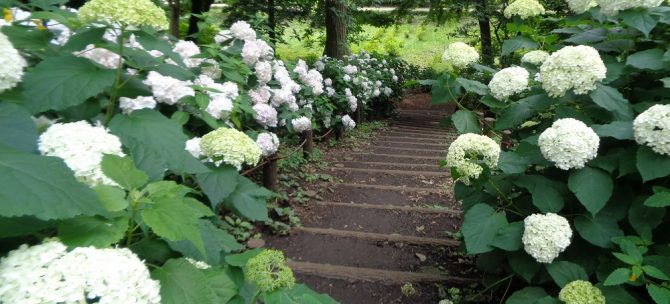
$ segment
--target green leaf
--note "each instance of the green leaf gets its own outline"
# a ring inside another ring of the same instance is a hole
[[[192,242],[186,240],[169,242],[170,247],[188,257],[205,262],[211,265],[220,265],[222,262],[222,254],[244,249],[244,247],[238,243],[234,237],[227,232],[218,228],[208,220],[200,219],[199,222],[199,228],[202,239],[205,246],[205,255],[194,246]]]
[[[225,258],[225,262],[230,265],[236,267],[244,267],[249,259],[253,258],[254,257],[263,251],[262,247],[257,249],[249,250],[247,250],[243,252],[244,253],[227,255]]]
[[[20,50],[41,51],[46,50],[50,42],[53,38],[53,32],[45,30],[40,30],[35,27],[15,26],[3,26],[1,30],[7,37],[15,48]]]
[[[644,182],[670,175],[670,157],[658,154],[646,146],[639,146],[636,157],[636,166]]]
[[[89,28],[85,28],[77,32],[69,38],[66,44],[61,47],[61,51],[65,51],[70,52],[80,51],[86,48],[90,44],[95,44],[101,41],[103,36],[108,28],[104,27],[91,27]]]
[[[602,125],[591,125],[591,128],[596,132],[598,136],[603,137],[610,137],[622,140],[633,140],[634,138],[633,125],[632,121],[614,121],[610,123]]]
[[[644,34],[646,38],[649,38],[649,33],[655,28],[659,21],[651,15],[646,9],[636,8],[638,9],[631,9],[620,12],[619,16],[624,22],[627,25],[638,30]]]
[[[503,108],[507,106],[507,103],[498,100],[489,95],[486,95],[481,98],[480,97],[480,102],[490,108],[495,109]]]
[[[234,297],[239,293],[239,289],[237,285],[233,279],[224,271],[220,269],[214,268],[209,268],[211,269],[203,270],[207,278],[207,283],[211,288],[214,292],[216,297],[216,303],[227,303]]]
[[[102,159],[101,164],[101,169],[105,175],[117,183],[123,188],[127,190],[139,189],[148,182],[148,176],[143,172],[136,168],[132,160],[128,157],[123,157],[115,155],[105,154]]]
[[[432,85],[431,100],[430,106],[447,104],[459,97],[461,95],[462,87],[456,80],[454,76],[448,73],[446,73],[436,80],[436,82]]]
[[[596,287],[602,291],[606,298],[606,304],[624,304],[637,303],[638,299],[634,298],[630,293],[628,293],[624,286],[604,286],[601,284],[597,284]]]
[[[628,100],[624,98],[622,94],[615,88],[599,84],[595,90],[589,93],[589,95],[594,103],[606,110],[614,112],[616,117],[620,120],[633,120],[633,113],[632,108]]]
[[[582,205],[594,216],[603,208],[611,196],[613,191],[613,182],[611,176],[602,170],[589,167],[585,167],[571,173],[568,179],[568,187],[575,194]]]
[[[608,35],[608,30],[604,28],[595,28],[579,33],[578,33],[567,39],[564,41],[576,44],[588,44],[605,40]]]
[[[69,107],[81,104],[88,99],[101,93],[108,87],[113,85],[115,75],[114,70],[100,68],[88,59],[76,57],[72,55],[65,55],[56,57],[50,57],[40,62],[34,69],[30,70],[24,75],[22,84],[26,101],[25,105],[32,114],[49,110],[63,110]]]
[[[660,70],[665,69],[666,65],[662,63],[663,58],[664,50],[656,48],[634,53],[628,56],[626,63],[628,65],[639,69],[654,70]]]
[[[626,254],[621,253],[617,252],[612,252],[612,253],[616,258],[625,263],[632,266],[633,265],[637,265],[641,262]]]
[[[116,115],[109,125],[111,132],[120,137],[122,142],[129,150],[137,167],[148,174],[151,180],[162,179],[165,169],[169,169],[179,174],[186,173],[203,173],[208,171],[204,165],[185,150],[185,142],[189,139],[183,132],[181,126],[154,110],[143,109],[134,112],[130,115]]]
[[[604,286],[609,286],[620,285],[625,283],[629,281],[629,278],[632,274],[629,268],[617,268],[608,276],[604,282]]]
[[[665,209],[661,209],[650,207],[644,205],[644,201],[639,200],[635,200],[632,205],[628,210],[628,218],[631,225],[634,229],[639,235],[643,235],[645,233],[649,233],[659,225],[661,224],[665,215]]]
[[[291,296],[298,299],[305,298],[305,296],[309,296],[312,299],[316,299],[314,300],[318,301],[313,303],[328,304],[337,304],[339,303],[332,298],[326,294],[320,294],[311,289],[303,284],[296,284],[289,292]],[[304,302],[307,303],[312,303],[310,302]],[[302,301],[298,303],[303,303]]]
[[[201,253],[206,254],[202,237],[200,233],[198,213],[187,205],[179,198],[164,198],[155,202],[152,206],[141,211],[141,216],[145,223],[159,236],[171,241],[187,240],[191,242]]]
[[[644,201],[644,205],[650,207],[656,207],[660,208],[670,206],[670,192],[659,192],[649,197]]]
[[[495,130],[501,130],[513,128],[519,125],[542,110],[548,108],[552,103],[551,99],[545,94],[537,94],[521,99],[514,103],[500,115],[495,125]]]
[[[588,275],[584,269],[580,265],[567,261],[554,261],[553,263],[546,265],[546,269],[554,281],[558,286],[562,288],[569,283],[576,280],[583,280],[588,281]]]
[[[502,151],[499,158],[498,167],[501,170],[505,173],[510,174],[516,174],[525,172],[529,165],[531,164],[529,159],[513,151]]]
[[[518,291],[517,291],[510,296],[505,303],[508,304],[532,304],[548,295],[543,288],[537,287],[526,287]]]
[[[656,304],[669,304],[670,302],[670,290],[666,288],[657,286],[653,284],[647,284],[646,287],[649,294]]]
[[[224,200],[224,205],[228,210],[232,210],[238,215],[253,221],[265,221],[269,219],[268,217],[267,200],[272,197],[274,193],[264,188],[257,185],[252,181],[242,176],[238,176],[238,185],[228,198]]]
[[[32,120],[30,114],[26,109],[12,103],[2,102],[0,105],[0,130],[4,130],[0,134],[0,143],[21,151],[29,152],[33,152],[37,150],[37,145],[38,135],[35,124]]]
[[[34,217],[25,216],[23,217],[0,217],[0,238],[7,238],[12,237],[25,236],[33,234],[45,229],[50,228],[56,225],[55,221],[41,221]]]
[[[517,251],[523,247],[522,242],[522,238],[524,227],[524,223],[520,221],[511,223],[507,226],[499,230],[491,245],[495,247],[500,248],[507,251]]]
[[[76,180],[72,172],[60,158],[40,156],[14,150],[5,146],[0,145],[0,203],[0,216],[9,217],[31,215],[43,220],[72,218],[81,215],[106,215],[107,213],[97,200],[95,194],[90,188]]]
[[[462,87],[468,92],[474,93],[483,96],[488,94],[488,86],[478,81],[462,78],[457,78],[456,81],[461,84]]]
[[[451,117],[454,125],[460,134],[471,133],[475,133],[479,134],[481,131],[475,114],[467,109],[462,109],[455,112]]]
[[[521,49],[525,49],[532,50],[538,48],[538,44],[532,40],[526,37],[522,36],[518,36],[511,38],[504,41],[502,47],[502,57],[510,54],[517,50]]]
[[[222,165],[218,167],[214,166],[209,167],[209,172],[197,174],[196,177],[198,184],[207,196],[209,200],[213,210],[217,210],[220,203],[233,193],[238,184],[238,178],[239,174],[235,168],[229,165]]]
[[[491,244],[494,240],[499,230],[507,225],[507,221],[504,213],[498,212],[488,205],[484,204],[479,204],[472,207],[465,215],[462,227],[463,234],[467,251],[470,254],[478,254],[488,252],[494,249]]]
[[[541,265],[531,257],[524,251],[518,251],[509,255],[508,261],[511,268],[515,273],[523,278],[526,282],[531,283],[533,277],[537,274],[541,267]]]
[[[73,247],[82,247],[93,246],[99,248],[106,248],[124,238],[125,234],[129,227],[128,216],[122,216],[111,219],[107,219],[102,217],[97,216],[95,217],[84,217],[66,220],[60,223],[58,227],[58,235],[64,244]]]
[[[160,282],[161,303],[166,304],[195,304],[224,303],[217,301],[217,296],[208,283],[208,277],[200,270],[184,259],[171,259],[161,267],[156,269],[151,272],[151,277]]]
[[[533,203],[538,209],[544,213],[552,212],[555,213],[560,211],[564,206],[564,201],[562,193],[565,192],[565,186],[562,184],[551,180],[541,175],[522,175],[513,183],[528,190],[532,196]]]
[[[105,185],[98,185],[93,188],[95,192],[99,201],[108,211],[113,212],[119,211],[123,210],[128,207],[129,203],[126,197],[126,192],[123,190],[117,187]]]
[[[591,244],[604,248],[611,248],[613,244],[610,240],[614,237],[623,236],[623,232],[619,227],[616,219],[614,219],[605,215],[599,215],[594,218],[583,215],[574,218],[574,225],[580,236]]]
[[[667,275],[657,268],[653,266],[647,265],[645,265],[641,267],[643,268],[644,273],[654,278],[667,281],[670,280],[670,279]]]

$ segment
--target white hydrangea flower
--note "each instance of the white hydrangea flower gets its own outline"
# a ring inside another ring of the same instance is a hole
[[[100,164],[102,160],[103,154],[111,154],[120,156],[124,156],[121,143],[118,137],[107,132],[103,126],[91,126],[87,121],[80,121],[71,123],[57,123],[52,125],[39,137],[38,148],[42,155],[59,157],[64,160],[67,166],[73,171],[75,176],[78,180],[91,186],[102,184],[107,185],[118,185],[103,174]]]
[[[449,147],[446,162],[447,166],[456,170],[459,176],[456,180],[461,181],[466,185],[470,185],[472,179],[477,179],[483,171],[483,167],[477,163],[482,161],[492,170],[496,168],[501,150],[499,144],[489,137],[472,133],[461,134]]]
[[[661,0],[596,0],[601,9],[601,12],[606,15],[612,16],[616,15],[620,11],[638,7],[643,8],[647,8],[658,7],[665,1]]]
[[[209,104],[205,110],[207,112],[213,117],[217,119],[226,119],[228,114],[233,110],[233,101],[239,96],[238,85],[232,82],[226,82],[222,84],[216,82],[206,75],[200,75],[194,84],[207,88],[207,94],[210,98]]]
[[[267,157],[273,155],[279,150],[280,142],[276,134],[269,132],[265,132],[259,134],[256,140],[257,145],[259,146],[262,152],[263,157]]]
[[[535,50],[527,53],[522,56],[521,61],[521,62],[526,63],[527,63],[538,66],[542,65],[546,59],[550,56],[549,53],[541,50]]]
[[[0,93],[13,88],[20,82],[23,75],[23,70],[27,65],[26,61],[14,47],[7,37],[0,31],[0,54],[3,54],[0,57]]]
[[[220,128],[210,132],[203,136],[200,143],[201,150],[203,155],[218,165],[222,162],[233,166],[240,170],[243,164],[252,166],[257,164],[260,159],[262,152],[257,143],[244,133],[234,129],[228,128]]]
[[[606,67],[599,55],[598,51],[592,47],[580,45],[581,46],[567,46],[550,55],[540,68],[540,73],[542,81],[543,87],[551,97],[562,97],[567,91],[572,89],[575,94],[582,95],[596,89],[596,83],[606,77]]]
[[[103,66],[109,69],[116,69],[121,61],[122,64],[123,60],[118,54],[103,48],[97,48],[92,44],[88,44],[84,50],[78,52],[74,52],[75,56],[86,58]]]
[[[455,42],[448,45],[442,57],[443,61],[448,63],[457,69],[462,69],[473,63],[477,62],[479,59],[479,55],[475,48],[468,45],[468,44],[461,42]]]
[[[129,114],[136,110],[144,109],[146,108],[151,109],[155,108],[157,103],[153,96],[140,96],[139,97],[133,98],[123,97],[119,98],[119,106],[123,113],[128,115]]]
[[[645,145],[649,147],[656,153],[670,156],[670,105],[662,105],[658,104],[651,107],[637,116],[633,123],[634,134],[636,142],[641,145]]]
[[[324,80],[324,84],[327,86],[332,86],[333,83],[331,78],[327,78],[325,79]]]
[[[503,101],[507,100],[511,96],[522,92],[528,89],[529,72],[525,69],[520,67],[508,67],[497,72],[492,78],[488,85],[492,96],[497,99]]]
[[[204,64],[201,68],[201,70],[202,74],[207,76],[213,79],[218,79],[222,76],[222,71],[219,65],[215,60],[211,59],[204,59],[202,63]]]
[[[355,112],[358,106],[358,98],[355,96],[351,95],[346,97],[347,99],[348,104],[351,111],[351,112]]]
[[[325,63],[324,63],[321,61],[317,61],[316,63],[315,61],[315,66],[316,70],[320,71],[320,72],[324,70],[325,68]]]
[[[249,40],[245,41],[242,51],[242,59],[247,65],[252,66],[260,59],[265,58],[269,58],[273,54],[273,50],[265,41],[258,39],[260,40]]]
[[[344,75],[343,78],[343,80],[346,82],[350,82],[351,80],[351,76],[347,74],[348,75]]]
[[[157,102],[173,105],[177,103],[182,98],[188,96],[195,96],[195,91],[190,86],[193,84],[189,81],[184,81],[171,77],[162,75],[154,71],[150,71],[146,79],[143,83],[151,87],[153,95],[156,99]]]
[[[538,144],[543,155],[546,159],[554,163],[559,168],[563,170],[576,169],[583,168],[588,161],[596,157],[600,141],[598,135],[589,127],[582,122],[572,118],[564,118],[556,121],[539,136]]]
[[[278,122],[277,117],[277,111],[271,106],[267,104],[263,103],[259,103],[255,105],[254,104],[253,109],[255,112],[254,118],[258,123],[264,127],[276,127]]]
[[[356,122],[348,115],[344,115],[342,118],[342,122],[344,126],[345,130],[350,131],[348,130],[353,130],[356,126]]]
[[[536,0],[516,0],[505,8],[504,12],[505,18],[510,18],[515,15],[520,17],[522,19],[526,19],[530,17],[541,15],[545,13],[544,7]]]
[[[328,97],[332,97],[336,92],[332,87],[326,87],[325,89]]]
[[[261,61],[260,61],[255,64],[254,71],[260,85],[264,85],[268,83],[272,78],[273,75],[272,70],[272,66],[269,62]]]
[[[151,279],[147,268],[137,256],[126,248],[108,249],[98,249],[91,247],[79,247],[68,253],[66,246],[54,239],[50,239],[41,244],[30,247],[24,244],[0,260],[0,303],[86,303],[93,299],[102,304],[123,303],[135,303],[158,304],[161,300],[159,283]]]
[[[529,216],[524,219],[524,230],[522,238],[522,242],[524,246],[524,250],[535,259],[538,263],[545,263],[549,264],[562,252],[571,244],[572,231],[568,222],[565,218],[559,215],[551,213],[544,214],[534,214]]]
[[[272,91],[272,97],[271,102],[272,106],[277,107],[281,106],[283,104],[291,105],[292,104],[296,104],[296,98],[292,91],[291,91],[287,89],[275,89],[273,90]]]
[[[242,40],[255,40],[256,38],[256,33],[247,22],[243,21],[237,21],[231,25],[230,30],[231,34],[236,38]]]
[[[291,124],[293,128],[296,132],[301,133],[305,131],[311,130],[311,121],[308,117],[302,116],[303,117],[296,118],[291,120]]]
[[[597,4],[595,0],[566,0],[567,3],[570,9],[571,10],[575,13],[580,14],[585,12],[589,10],[593,7],[597,6]]]
[[[217,44],[221,44],[227,41],[228,40],[235,38],[230,30],[221,30],[215,35],[214,39]],[[255,33],[254,36],[255,38]]]
[[[384,95],[389,96],[392,94],[393,94],[393,90],[391,88],[387,87],[385,87],[384,90]]]
[[[264,103],[262,104],[268,103],[270,99],[272,96],[271,92],[271,88],[267,86],[261,86],[257,88],[249,91],[248,93],[251,99],[253,104],[259,104]]]
[[[201,146],[201,140],[203,140],[199,137],[194,137],[194,138],[187,140],[185,144],[185,150],[195,157],[199,159],[202,154]]]
[[[274,76],[275,80],[279,82],[283,90],[287,90],[293,93],[298,93],[301,89],[300,85],[297,84],[290,76],[288,71],[285,67],[281,61],[275,61],[273,67],[274,72],[275,70]]]
[[[185,65],[189,68],[193,68],[197,67],[202,63],[204,59],[200,58],[192,58],[195,56],[199,55],[201,52],[200,48],[192,41],[179,40],[175,45],[172,52],[179,54],[183,61]]]
[[[353,65],[346,65],[343,69],[344,73],[345,73],[350,75],[358,73],[358,67],[357,67]]]

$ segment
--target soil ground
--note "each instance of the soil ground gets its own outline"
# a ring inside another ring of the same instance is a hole
[[[477,278],[472,272],[472,261],[458,252],[460,242],[454,236],[461,222],[461,214],[451,192],[451,180],[447,170],[439,168],[439,160],[445,157],[448,144],[456,135],[455,131],[438,127],[440,119],[449,114],[449,109],[428,109],[429,95],[415,94],[408,97],[399,107],[397,117],[391,120],[388,128],[379,132],[368,142],[346,147],[337,146],[325,152],[329,167],[319,173],[335,176],[334,182],[304,185],[316,193],[315,198],[304,204],[292,206],[301,219],[303,226],[293,229],[289,237],[266,236],[267,246],[283,250],[296,274],[298,280],[318,291],[327,293],[342,303],[436,303],[446,296],[444,291],[450,288],[471,286]],[[401,286],[411,282],[415,294],[402,293]]]

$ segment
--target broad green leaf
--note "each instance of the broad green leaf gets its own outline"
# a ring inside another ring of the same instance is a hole
[[[436,80],[436,82],[432,85],[431,100],[430,106],[447,104],[459,97],[461,95],[462,87],[456,80],[454,76],[448,73],[446,73]]]
[[[635,200],[631,206],[628,211],[628,218],[631,225],[639,235],[643,235],[645,233],[651,233],[652,230],[659,226],[662,222],[667,210],[645,206],[643,201],[639,200]]]
[[[554,281],[559,287],[563,288],[567,284],[573,281],[578,280],[583,280],[588,281],[588,275],[584,269],[580,265],[567,261],[555,261],[552,263],[546,265],[546,269]]]
[[[198,269],[185,259],[171,259],[161,267],[156,269],[151,272],[151,277],[160,282],[161,303],[166,304],[194,304],[225,303],[217,301],[217,296],[215,292],[208,283],[208,278],[203,271]]]
[[[616,258],[625,263],[629,265],[636,265],[640,263],[641,262],[632,257],[626,254],[617,252],[612,252],[612,253]]]
[[[65,55],[56,57],[51,57],[42,61],[24,75],[22,84],[26,101],[25,105],[32,114],[49,110],[62,110],[82,103],[87,99],[101,93],[108,87],[113,85],[115,74],[114,70],[101,68],[86,58],[75,57],[74,55]]]
[[[470,254],[476,254],[488,252],[494,249],[491,244],[494,240],[499,230],[507,225],[507,221],[504,213],[498,212],[488,205],[484,204],[478,204],[471,208],[465,215],[462,227],[462,231],[464,238],[467,251]]]
[[[629,294],[623,286],[604,286],[601,284],[597,284],[596,287],[601,289],[606,298],[606,304],[625,304],[636,303],[638,299],[634,298],[630,293]]]
[[[264,221],[268,220],[267,200],[275,194],[265,188],[259,186],[252,181],[242,176],[238,176],[238,184],[234,191],[224,200],[224,205],[228,210],[232,210],[238,215],[253,221]]]
[[[94,217],[84,217],[66,220],[60,223],[58,227],[58,235],[64,244],[73,247],[82,247],[93,246],[99,248],[105,248],[120,241],[124,236],[129,227],[129,220],[127,216],[122,216],[111,219],[96,216]]]
[[[632,274],[630,269],[626,268],[617,268],[607,277],[603,284],[606,286],[611,286],[624,284],[624,283],[628,282],[631,275]]]
[[[640,69],[653,70],[662,70],[667,66],[663,62],[663,57],[664,51],[661,49],[655,48],[637,52],[630,55],[627,58],[626,64],[633,67]]]
[[[601,85],[597,85],[597,88],[593,91],[589,93],[589,95],[594,103],[607,110],[614,112],[616,117],[620,120],[633,120],[633,113],[632,108],[628,100],[624,98],[622,94],[616,89],[612,87]]]
[[[488,86],[478,81],[462,78],[457,78],[457,82],[460,83],[463,88],[468,92],[474,93],[483,96],[488,94]]]
[[[214,292],[216,297],[216,303],[227,303],[234,297],[238,294],[239,290],[237,285],[233,279],[227,274],[227,272],[217,268],[211,268],[203,271],[207,278],[207,283]]]
[[[612,40],[609,40],[598,43],[592,46],[600,51],[605,52],[623,53],[628,52],[634,48],[635,44],[633,40],[629,39],[616,39]],[[614,79],[607,77],[602,83],[609,83]],[[608,68],[608,74],[610,69]]]
[[[642,266],[644,273],[654,278],[666,281],[670,280],[670,279],[667,275],[657,268],[653,266],[647,265],[643,265],[645,266]]]
[[[201,253],[205,253],[204,243],[200,233],[198,214],[179,198],[164,198],[155,202],[152,206],[141,211],[141,216],[145,223],[159,236],[171,241],[187,240],[191,242]]]
[[[500,130],[508,129],[516,127],[542,110],[552,105],[551,99],[545,94],[537,94],[539,95],[534,95],[521,99],[514,103],[500,115],[496,122],[495,129]]]
[[[471,133],[480,133],[481,131],[475,114],[468,110],[462,109],[455,112],[451,117],[454,125],[460,134]]]
[[[566,192],[563,184],[553,181],[541,175],[522,175],[513,183],[528,190],[532,196],[533,203],[538,209],[544,213],[552,212],[556,213],[563,209],[564,205],[563,193]]]
[[[135,111],[130,115],[116,115],[109,125],[111,132],[120,137],[122,142],[129,150],[137,167],[148,174],[151,180],[162,179],[165,169],[169,169],[179,174],[186,173],[200,173],[207,172],[207,168],[199,161],[185,150],[185,142],[189,139],[183,132],[181,126],[156,111],[145,109],[143,110]]]
[[[328,304],[335,304],[339,303],[326,294],[320,294],[311,289],[303,284],[296,284],[293,288],[289,290],[289,294],[294,297],[298,299],[304,298],[305,296],[309,296],[309,297],[318,301],[313,303]]]
[[[98,185],[93,188],[100,202],[108,211],[113,212],[119,211],[123,210],[128,207],[129,203],[126,197],[126,192],[118,187],[105,185]]]
[[[516,174],[525,172],[531,163],[529,159],[513,151],[502,151],[499,158],[498,167],[501,170],[505,173],[510,174]]]
[[[130,246],[131,250],[148,263],[157,264],[163,264],[169,259],[181,257],[182,255],[174,251],[168,246],[167,242],[162,239],[153,236],[149,236],[144,238]]]
[[[655,28],[659,21],[651,15],[647,9],[637,8],[635,9],[631,9],[620,12],[619,16],[623,20],[625,24],[640,31],[648,38],[651,31]]]
[[[213,209],[217,210],[219,204],[231,194],[236,188],[238,184],[238,178],[239,174],[235,168],[228,165],[222,165],[220,166],[209,166],[209,172],[197,174],[196,177],[198,184],[207,196]]]
[[[656,153],[648,147],[644,146],[639,146],[636,157],[636,166],[644,182],[670,175],[670,157]]]
[[[14,150],[5,146],[0,145],[0,203],[0,216],[9,217],[23,216],[27,215],[36,217],[43,220],[72,218],[81,215],[106,215],[106,211],[98,201],[94,192],[86,185],[77,181],[72,172],[60,158],[40,156]]]
[[[185,197],[184,199],[183,197],[183,202],[193,210],[198,216],[199,217],[215,217],[216,215],[209,207],[200,201],[194,198],[190,197]]]
[[[50,42],[53,38],[53,33],[46,30],[40,30],[36,27],[16,26],[3,26],[1,30],[7,37],[15,48],[22,50],[26,50],[38,52],[46,50]]]
[[[655,207],[660,208],[670,206],[670,192],[659,192],[649,197],[644,201],[644,205],[650,207]]]
[[[606,70],[607,68],[606,78],[601,81],[601,83],[606,84],[608,84],[615,81],[621,77],[626,71],[626,67],[625,63],[617,62],[612,62],[610,63],[606,63]],[[626,41],[629,41],[632,45],[632,41],[628,40]]]
[[[148,182],[148,176],[143,172],[136,168],[132,160],[128,157],[123,157],[115,155],[105,154],[102,159],[101,164],[101,169],[105,175],[117,183],[123,188],[127,190],[139,189]]]
[[[670,304],[670,289],[669,289],[662,287],[657,286],[653,284],[647,284],[646,287],[649,294],[654,301],[658,304]]]
[[[26,109],[14,104],[6,102],[0,102],[0,131],[0,143],[21,151],[29,152],[33,152],[37,150],[38,133],[35,124],[32,120],[30,114]]]
[[[574,226],[581,237],[590,243],[599,247],[606,248],[611,248],[614,244],[610,241],[614,237],[623,236],[623,231],[618,227],[617,220],[607,216],[599,215],[594,218],[584,215],[574,218]]]
[[[91,44],[95,44],[101,41],[103,36],[108,29],[105,27],[89,27],[91,28],[86,28],[76,32],[76,33],[69,38],[65,45],[61,46],[61,51],[66,51],[71,52],[80,51],[86,48],[87,45]]]
[[[489,95],[486,95],[481,98],[480,99],[480,103],[481,103],[493,109],[503,108],[508,105],[507,104],[506,102],[500,101],[496,99]]]
[[[522,49],[532,50],[538,48],[538,44],[534,41],[526,37],[522,36],[517,36],[512,38],[511,38],[504,41],[502,47],[502,55],[505,56],[510,54],[517,50]]]
[[[542,266],[537,262],[524,251],[518,251],[509,255],[508,261],[510,266],[513,271],[527,282],[530,283],[535,275],[536,275]]]
[[[578,33],[567,39],[564,41],[576,44],[585,44],[603,41],[603,40],[607,39],[608,35],[608,30],[604,28],[595,28],[579,33]]]
[[[507,226],[499,230],[495,238],[491,244],[493,246],[508,251],[517,251],[523,247],[522,242],[522,238],[524,227],[524,223],[520,221],[511,223]]]
[[[571,172],[568,181],[568,187],[577,197],[582,205],[594,216],[603,208],[611,196],[613,191],[613,182],[611,176],[604,171],[595,168],[587,167]]]
[[[634,138],[633,125],[632,121],[615,121],[608,124],[600,125],[591,125],[591,128],[601,137],[610,137],[622,140],[633,140]]]
[[[236,241],[236,239],[227,232],[218,228],[208,220],[200,219],[199,222],[199,229],[205,248],[205,255],[201,252],[190,242],[186,240],[169,242],[170,247],[188,257],[205,262],[211,265],[220,265],[222,261],[222,253],[229,253],[234,251],[238,251],[244,248],[243,246]]]
[[[182,184],[178,184],[174,181],[162,180],[160,181],[153,182],[145,186],[143,190],[147,192],[149,199],[153,200],[157,200],[163,198],[172,198],[177,197],[182,198],[194,190]]]
[[[275,291],[267,293],[266,294],[264,298],[264,303],[271,304],[301,304],[298,302],[288,294],[286,290],[282,289],[280,289]]]
[[[45,229],[54,227],[57,223],[54,221],[43,221],[34,217],[24,216],[22,217],[0,217],[0,238],[7,238],[12,237],[25,236],[33,234]]]
[[[539,300],[547,296],[548,295],[543,288],[539,287],[526,287],[518,291],[517,291],[510,296],[505,303],[508,304],[528,304],[535,303]]]
[[[225,258],[225,262],[230,265],[232,266],[239,267],[244,267],[249,259],[253,258],[254,257],[263,251],[262,247],[257,249],[249,250],[247,250],[243,252],[244,253],[227,255]]]

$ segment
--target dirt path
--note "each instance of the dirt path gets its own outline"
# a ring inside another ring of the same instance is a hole
[[[273,237],[268,240],[268,246],[284,250],[299,280],[321,292],[326,292],[342,303],[437,303],[440,299],[439,290],[470,285],[473,276],[469,275],[470,261],[456,253],[460,242],[449,233],[457,231],[461,221],[460,209],[448,190],[450,181],[447,170],[439,168],[438,161],[446,156],[447,143],[454,138],[455,132],[437,128],[438,121],[446,112],[400,109],[398,118],[392,121],[389,128],[375,137],[368,146],[362,147],[359,152],[347,151],[330,156],[330,168],[324,172],[342,180],[318,185],[319,197],[297,210],[303,220],[303,227],[294,229],[290,237]],[[409,296],[401,292],[401,286],[410,282],[418,294]]]

